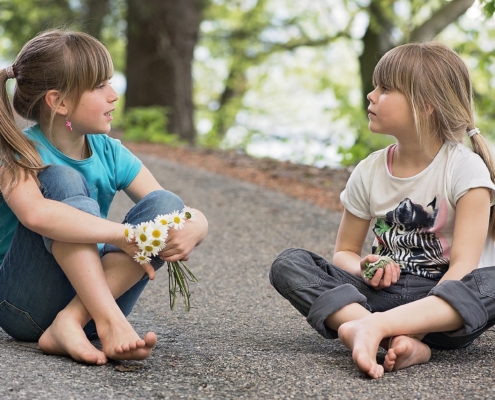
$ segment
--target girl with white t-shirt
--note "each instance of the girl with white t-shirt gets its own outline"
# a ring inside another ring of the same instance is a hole
[[[273,263],[270,274],[272,284],[307,320],[325,338],[337,338],[352,351],[353,360],[359,369],[374,379],[386,372],[429,361],[431,346],[447,349],[466,346],[495,322],[495,279],[495,213],[491,212],[495,197],[495,166],[489,147],[474,124],[471,84],[467,67],[456,53],[444,45],[432,42],[402,45],[386,53],[378,63],[373,76],[375,88],[369,95],[369,127],[372,132],[394,136],[396,143],[367,157],[355,168],[340,198],[345,208],[338,234],[332,264],[315,254],[302,249],[286,249]],[[393,259],[383,268],[379,268],[372,278],[365,278],[366,266],[385,256]],[[370,226],[375,236],[371,253],[362,258],[361,254]],[[376,363],[376,352],[379,345],[388,349],[383,366]],[[461,144],[468,134],[473,150]]]

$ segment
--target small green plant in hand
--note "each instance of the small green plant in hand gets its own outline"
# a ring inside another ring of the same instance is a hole
[[[383,268],[390,263],[395,263],[395,261],[391,258],[387,256],[381,256],[380,259],[375,262],[371,263],[366,263],[366,268],[364,272],[364,277],[371,279],[373,278],[379,268]]]

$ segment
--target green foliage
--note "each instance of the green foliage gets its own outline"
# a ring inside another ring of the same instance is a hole
[[[9,59],[14,59],[24,44],[40,32],[50,29],[69,29],[79,31],[85,31],[85,25],[91,17],[84,14],[84,9],[87,0],[74,1],[70,0],[0,0],[0,56]],[[103,30],[100,34],[101,39],[108,48],[114,62],[116,71],[124,71],[125,49],[125,22],[126,4],[125,0],[109,0],[109,12],[104,19],[105,24]]]
[[[372,17],[371,6],[378,8],[388,21],[392,21],[394,26],[388,38],[397,44],[407,41],[414,29],[430,19],[433,14],[451,2],[444,0],[368,0],[344,0],[340,2],[302,2],[298,0],[197,0],[206,6],[198,49],[204,56],[196,58],[194,69],[194,99],[197,112],[196,121],[209,121],[204,132],[198,137],[200,144],[212,147],[221,146],[226,133],[231,127],[242,128],[247,134],[237,142],[236,146],[247,146],[253,134],[269,134],[270,124],[263,133],[256,130],[261,126],[249,123],[259,116],[269,115],[283,120],[282,112],[292,112],[271,105],[283,102],[281,91],[272,72],[280,73],[279,66],[283,65],[288,87],[299,76],[301,86],[316,96],[328,91],[335,94],[336,103],[328,107],[333,121],[345,121],[349,127],[347,135],[354,137],[354,144],[349,148],[340,148],[344,165],[354,164],[376,149],[382,148],[391,142],[390,138],[369,132],[366,114],[359,102],[351,101],[350,94],[361,87],[357,59],[363,49],[363,36],[367,18],[379,34],[387,27]],[[40,31],[50,28],[68,26],[72,29],[84,30],[88,0],[0,0],[0,56],[12,60],[24,43]],[[495,42],[495,28],[482,22],[473,27],[465,28],[461,22],[449,27],[450,33],[444,41],[456,47],[467,62],[472,75],[478,116],[477,125],[487,133],[495,120],[495,81],[493,77],[495,66],[494,47],[490,44]],[[167,133],[167,116],[165,110],[141,109],[130,110],[124,117],[120,108],[114,114],[114,125],[124,127],[128,138],[162,142],[176,141],[175,137]],[[126,19],[127,8],[125,0],[101,0],[110,2],[100,37],[111,53],[117,71],[125,71]],[[312,65],[294,62],[299,53],[308,58],[308,49],[316,49]],[[495,0],[480,0],[481,5],[488,16],[494,16]],[[346,46],[348,58],[336,58],[329,54],[337,52],[342,43]],[[261,99],[266,94],[267,101],[254,103],[252,98]],[[370,57],[370,63],[377,61]]]
[[[492,17],[495,13],[495,0],[480,0],[480,5],[482,6],[483,10],[488,17]]]
[[[134,141],[141,141],[164,144],[174,145],[182,143],[177,135],[168,133],[167,128],[168,119],[167,116],[167,110],[163,107],[156,107],[135,107],[126,111],[124,119],[124,139]]]
[[[12,58],[17,54],[24,44],[38,33],[43,30],[68,26],[77,26],[74,22],[75,13],[71,6],[69,0],[50,1],[46,0],[0,0],[0,35],[3,39],[1,48],[2,56]]]

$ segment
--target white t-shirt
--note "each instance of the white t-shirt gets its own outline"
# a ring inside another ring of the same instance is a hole
[[[340,197],[345,209],[361,219],[372,220],[375,237],[372,248],[374,254],[391,256],[406,272],[438,280],[448,269],[457,201],[470,189],[478,187],[485,187],[492,190],[492,205],[495,201],[495,186],[491,180],[489,172],[482,159],[469,148],[461,144],[446,142],[428,167],[417,175],[407,178],[394,177],[389,171],[389,156],[393,151],[395,144],[373,153],[357,165]],[[478,267],[495,266],[495,242],[488,236]]]

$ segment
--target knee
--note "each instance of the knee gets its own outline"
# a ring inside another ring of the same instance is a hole
[[[172,192],[165,190],[158,190],[150,193],[146,196],[137,204],[133,213],[140,218],[144,220],[153,220],[157,215],[170,213],[174,211],[180,211],[184,208],[184,204],[181,198]]]
[[[269,274],[269,278],[272,286],[278,290],[284,290],[288,287],[292,286],[293,281],[302,275],[301,263],[294,261],[297,259],[305,258],[308,252],[302,249],[290,248],[280,253],[274,261],[271,266]]]
[[[144,198],[154,204],[154,206],[161,210],[159,213],[157,209],[157,214],[169,213],[175,211],[181,211],[184,207],[184,203],[181,198],[174,193],[166,190],[158,190],[149,194]]]
[[[77,196],[90,196],[90,192],[86,181],[82,174],[70,167],[59,165],[52,165],[43,171],[38,175],[41,191],[45,197],[54,200],[61,201],[65,199]]]
[[[69,167],[60,165],[52,165],[39,174],[40,188],[45,198],[61,202],[69,205],[80,210],[96,216],[100,216],[100,209],[97,201],[90,197],[90,192],[85,177],[77,171]]]

